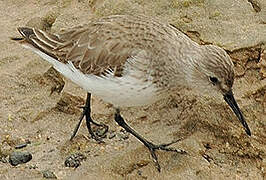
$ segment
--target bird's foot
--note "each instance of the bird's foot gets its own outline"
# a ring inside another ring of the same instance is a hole
[[[186,151],[182,150],[169,147],[166,147],[176,142],[178,141],[176,141],[166,144],[164,144],[156,145],[150,142],[149,142],[146,144],[145,145],[149,150],[151,154],[153,160],[158,171],[160,172],[161,168],[159,163],[158,160],[157,156],[155,152],[157,150],[168,151],[175,152],[183,154],[186,154]]]

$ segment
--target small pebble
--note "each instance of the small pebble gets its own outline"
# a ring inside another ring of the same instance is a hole
[[[110,132],[109,137],[109,139],[113,139],[116,135],[114,132]]]
[[[137,174],[140,176],[142,176],[142,171],[141,170],[137,170]]]
[[[9,157],[9,161],[11,165],[16,166],[19,164],[25,163],[29,162],[32,158],[32,157],[31,153],[27,152],[22,152],[16,151],[18,152],[14,151],[16,152],[12,152]]]
[[[7,163],[8,162],[6,158],[7,157],[2,156],[1,158],[0,156],[0,162],[5,163]]]
[[[81,165],[81,161],[86,159],[86,158],[83,154],[79,153],[74,153],[76,154],[73,154],[67,157],[65,161],[65,166],[68,167],[72,167],[76,168]]]
[[[31,142],[28,138],[27,140],[26,138],[25,143],[30,144],[31,144]]]
[[[55,150],[56,149],[52,149],[48,150],[48,153],[54,152]]]
[[[106,138],[106,134],[107,132],[106,128],[98,128],[95,133],[98,137],[105,138]]]
[[[19,149],[23,148],[27,146],[27,143],[23,143],[23,144],[16,145],[15,148],[15,149]]]
[[[27,168],[32,169],[37,169],[39,167],[36,165],[31,165]]]
[[[117,133],[117,136],[121,142],[122,141],[125,140],[129,138],[128,132],[127,132],[123,130],[121,130],[121,131]]]
[[[49,170],[44,170],[43,172],[42,170],[43,177],[49,179],[57,179],[57,178],[53,172]]]

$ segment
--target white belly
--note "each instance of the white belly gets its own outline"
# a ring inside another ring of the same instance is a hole
[[[122,107],[139,106],[151,104],[160,99],[157,93],[157,90],[155,86],[151,81],[151,77],[147,78],[150,80],[146,81],[143,77],[146,75],[141,71],[133,67],[129,64],[125,65],[124,75],[121,77],[115,77],[111,71],[105,76],[97,76],[90,74],[84,74],[74,67],[74,66],[70,61],[67,65],[56,60],[42,52],[38,50],[34,49],[35,54],[36,53],[49,62],[53,64],[54,68],[66,77],[90,93],[99,97],[105,101],[112,104],[116,107]]]
[[[112,104],[116,107],[120,107],[141,106],[151,104],[160,99],[156,92],[156,88],[154,84],[150,81],[143,81],[145,80],[140,78],[141,74],[139,76],[135,76],[137,72],[127,72],[125,76],[119,77],[115,77],[111,71],[105,76],[85,75],[74,67],[72,63],[66,64],[61,63],[60,68],[54,67],[65,76],[89,92]]]

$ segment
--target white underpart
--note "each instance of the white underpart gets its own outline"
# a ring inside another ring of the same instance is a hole
[[[117,77],[113,76],[113,72],[111,71],[105,76],[100,77],[92,74],[83,74],[82,72],[75,68],[71,61],[66,64],[62,63],[42,52],[35,48],[24,45],[24,47],[28,48],[32,50],[37,54],[47,61],[52,64],[54,68],[66,77],[71,80],[78,85],[88,92],[99,97],[105,101],[110,103],[117,107],[122,107],[141,106],[151,104],[160,99],[156,92],[156,88],[154,84],[150,81],[144,82],[144,79],[141,79],[143,72],[133,67],[128,63],[125,64],[124,73],[122,77]]]

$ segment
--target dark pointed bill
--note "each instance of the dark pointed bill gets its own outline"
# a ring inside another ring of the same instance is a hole
[[[224,96],[224,99],[228,104],[236,115],[242,124],[246,132],[249,136],[251,136],[251,132],[248,126],[248,125],[245,120],[240,109],[239,108],[237,103],[234,98],[232,90],[228,91]]]

